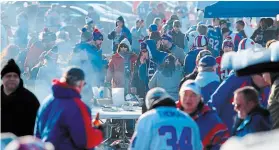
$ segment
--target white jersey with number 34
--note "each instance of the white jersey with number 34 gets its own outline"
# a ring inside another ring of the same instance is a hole
[[[185,113],[173,107],[159,107],[148,112],[141,116],[137,124],[135,132],[132,139],[131,144],[129,149],[134,150],[202,150],[202,144],[200,138],[200,133],[197,124],[193,121],[191,117]]]

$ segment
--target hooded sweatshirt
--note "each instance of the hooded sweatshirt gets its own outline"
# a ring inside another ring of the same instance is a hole
[[[201,87],[201,94],[204,99],[204,102],[207,103],[207,102],[218,87],[220,83],[220,79],[216,72],[199,72],[195,80],[197,84]]]

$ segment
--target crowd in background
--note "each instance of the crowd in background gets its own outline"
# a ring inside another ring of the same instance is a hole
[[[275,129],[279,127],[278,118],[278,87],[279,73],[269,73],[240,77],[236,76],[234,70],[221,69],[222,55],[227,52],[267,47],[279,41],[279,22],[271,18],[261,18],[256,29],[251,33],[251,20],[240,19],[235,22],[227,19],[213,18],[210,22],[200,17],[201,10],[195,13],[187,7],[186,2],[179,2],[172,12],[166,11],[164,3],[152,3],[145,1],[138,4],[136,12],[139,18],[134,21],[134,26],[128,27],[126,18],[119,16],[115,22],[115,29],[105,34],[98,26],[101,17],[95,12],[93,7],[88,8],[88,14],[84,19],[84,26],[80,28],[79,39],[72,35],[74,31],[61,23],[70,18],[65,17],[63,21],[58,10],[59,5],[53,4],[44,15],[44,27],[39,34],[32,32],[32,14],[25,9],[16,16],[17,29],[13,33],[11,26],[5,23],[5,12],[1,12],[1,77],[2,81],[1,92],[1,132],[11,132],[17,136],[34,135],[41,139],[51,136],[48,140],[52,142],[56,149],[92,148],[98,145],[102,138],[99,129],[90,129],[88,122],[77,125],[69,116],[75,116],[76,122],[91,121],[90,114],[86,110],[91,108],[94,97],[92,87],[124,88],[126,94],[133,94],[145,98],[150,89],[158,87],[163,88],[178,109],[188,114],[197,123],[203,147],[210,149],[218,149],[231,136],[237,136],[242,137],[250,133]],[[65,123],[52,120],[57,127],[50,127],[49,119],[58,118],[63,118]],[[74,99],[75,103],[54,102],[50,101],[64,99]],[[105,40],[111,40],[110,50],[103,50]],[[128,134],[133,135],[134,127],[127,121]],[[44,131],[45,126],[60,133],[49,133]],[[150,109],[143,103],[142,112],[144,113]],[[65,70],[70,66],[76,66],[81,69]],[[59,114],[59,109],[69,113],[65,116]],[[82,109],[82,114],[77,115],[72,111]],[[74,86],[76,90],[67,91],[67,86]],[[193,14],[197,16],[195,21],[190,20]],[[76,129],[70,128],[68,134],[66,124]],[[90,142],[97,134],[101,136]],[[69,106],[72,110],[62,107],[64,105]],[[271,85],[276,83],[277,87],[271,88]],[[65,83],[58,79],[65,78]],[[81,142],[80,136],[86,137]],[[62,135],[62,131],[70,136]],[[62,140],[67,144],[61,145]],[[35,123],[37,127],[33,133]],[[86,126],[85,130],[80,126]]]

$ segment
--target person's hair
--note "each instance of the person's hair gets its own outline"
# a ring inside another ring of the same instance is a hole
[[[198,25],[197,30],[198,31],[200,35],[207,35],[207,26],[205,25]]]
[[[79,82],[85,80],[85,75],[83,71],[83,70],[77,67],[73,67],[71,68],[67,71],[64,73],[63,78],[65,78],[66,83],[71,86],[77,86]]]
[[[272,26],[274,22],[272,18],[266,18],[265,23],[266,21],[267,27],[271,27]]]
[[[153,24],[156,24],[158,26],[160,24],[157,24],[161,22],[161,18],[157,17],[153,20]]]
[[[212,55],[212,53],[208,50],[203,50],[199,52],[196,58],[196,64],[198,64],[198,63],[202,57],[209,55],[213,56]]]
[[[1,60],[5,59],[6,58],[8,59],[16,57],[20,51],[20,49],[17,45],[11,44],[9,45],[3,49],[2,53],[1,51],[1,57],[0,55]]]
[[[260,24],[264,24],[261,26],[265,26],[266,24],[266,18],[261,18],[258,25],[258,28],[260,28]]]
[[[164,58],[164,62],[162,64],[160,68],[161,71],[164,76],[168,77],[172,76],[172,75],[176,68],[175,66],[175,62],[176,60],[174,56],[170,54],[168,55]]]
[[[157,41],[161,40],[161,34],[158,32],[151,32],[149,39],[155,40],[156,44],[157,42]]]
[[[241,26],[245,27],[245,24],[243,20],[239,20],[235,23],[242,25]]]
[[[227,28],[225,27],[221,29],[222,31],[221,30],[223,36],[224,33],[230,32],[231,31]]]
[[[240,88],[235,91],[234,94],[235,95],[241,93],[242,93],[246,102],[254,102],[255,104],[259,104],[259,94],[257,90],[254,87],[250,86],[246,86],[241,88]]]

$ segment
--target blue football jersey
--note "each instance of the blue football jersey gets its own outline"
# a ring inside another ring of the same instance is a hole
[[[202,150],[202,145],[199,130],[197,125],[190,116],[183,112],[173,107],[159,107],[150,111],[149,111],[142,115],[138,121],[135,132],[132,138],[131,144],[129,149],[134,150],[194,150]]]
[[[208,40],[208,48],[212,53],[215,57],[219,56],[220,51],[222,47],[222,39],[221,32],[220,34],[218,29],[209,29],[207,34]]]

